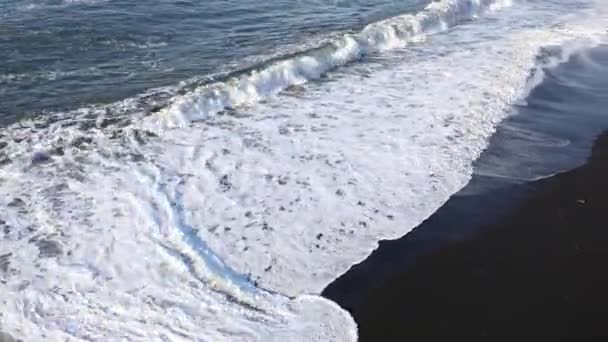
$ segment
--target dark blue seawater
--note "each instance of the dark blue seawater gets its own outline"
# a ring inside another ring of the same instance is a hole
[[[148,89],[175,84],[196,77],[205,77],[239,69],[271,58],[300,50],[335,33],[361,29],[365,24],[421,8],[428,0],[368,0],[346,1],[314,0],[309,1],[287,0],[261,2],[252,0],[164,0],[151,3],[131,0],[10,0],[0,2],[0,119],[13,118],[38,112],[73,109],[91,103],[108,103],[138,94]]]

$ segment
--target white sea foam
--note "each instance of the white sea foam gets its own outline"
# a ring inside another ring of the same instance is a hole
[[[39,156],[61,140],[73,143],[80,138],[80,149],[88,145],[77,132],[56,127],[45,132],[57,136],[55,141],[34,138],[27,153],[11,154],[15,161],[0,172],[3,240],[0,248],[3,303],[2,329],[17,337],[32,341],[47,340],[162,341],[352,341],[356,340],[356,327],[348,314],[334,304],[318,297],[303,296],[293,299],[257,289],[248,279],[225,266],[196,234],[197,227],[190,227],[185,220],[178,192],[173,187],[178,179],[151,163],[131,164],[118,154],[137,154],[132,145],[126,149],[120,145],[132,143],[129,136],[119,142],[108,140],[106,136],[94,134],[89,137],[96,150],[85,151],[69,148],[64,156],[56,157],[49,165]],[[10,136],[17,138],[21,132],[15,129]]]
[[[153,114],[125,127],[92,128],[82,131],[65,117],[43,128],[37,120],[17,123],[0,133],[8,145],[0,148],[0,252],[1,330],[23,340],[177,341],[356,341],[356,325],[348,313],[317,295],[331,281],[369,254],[380,239],[400,237],[421,222],[469,180],[472,161],[478,156],[499,121],[506,115],[510,103],[520,95],[542,46],[595,37],[596,32],[558,20],[561,11],[533,2],[432,38],[416,47],[391,55],[392,66],[328,75],[330,81],[289,91],[228,115],[211,117],[178,129],[164,129],[167,112]],[[111,108],[138,108],[129,100]]]

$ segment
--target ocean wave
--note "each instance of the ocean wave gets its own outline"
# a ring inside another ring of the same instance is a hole
[[[228,79],[222,82],[205,85],[184,96],[176,98],[171,106],[165,110],[162,124],[168,127],[179,126],[195,120],[199,120],[224,110],[255,102],[285,89],[290,86],[299,85],[318,78],[328,71],[360,59],[367,55],[384,50],[398,48],[422,39],[427,35],[443,31],[461,22],[473,19],[485,12],[511,5],[511,0],[444,0],[432,2],[420,13],[399,16],[368,25],[360,33],[348,34],[309,51],[300,53],[283,60],[279,60]]]

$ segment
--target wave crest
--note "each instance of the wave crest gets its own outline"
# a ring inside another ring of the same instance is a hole
[[[443,31],[461,22],[473,19],[486,11],[510,5],[512,0],[445,0],[432,2],[424,10],[416,14],[401,15],[368,25],[361,32],[354,34],[347,34],[322,46],[254,70],[248,73],[231,77],[225,81],[203,86],[188,94],[175,98],[174,102],[165,109],[158,122],[163,127],[178,127],[193,121],[200,120],[224,110],[252,103],[283,90],[290,86],[300,85],[320,77],[325,73],[335,68],[360,59],[367,55],[390,49],[403,47],[428,35]]]

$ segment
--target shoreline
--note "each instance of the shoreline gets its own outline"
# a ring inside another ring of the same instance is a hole
[[[608,330],[603,319],[608,316],[608,273],[603,270],[608,261],[608,230],[603,223],[608,205],[608,131],[597,139],[588,163],[574,170],[528,184],[530,193],[504,221],[491,224],[483,234],[470,240],[450,244],[433,253],[419,257],[411,269],[391,279],[386,286],[369,291],[361,302],[350,310],[360,326],[360,341],[404,341],[411,337],[424,340],[440,340],[470,338],[492,341],[511,339],[540,338],[589,338],[608,337]]]
[[[600,132],[608,126],[605,91],[608,86],[602,75],[608,71],[597,67],[608,66],[608,49],[605,45],[581,53],[549,72],[548,76],[526,99],[527,105],[514,108],[518,113],[501,124],[485,152],[475,164],[475,171],[471,182],[421,225],[399,240],[381,241],[377,250],[325,289],[322,296],[335,301],[352,314],[359,326],[360,341],[405,341],[409,339],[435,341],[469,339],[495,341],[532,338],[608,337],[608,328],[603,328],[601,321],[608,313],[608,272],[601,272],[608,259],[608,230],[602,231],[603,212],[608,210],[608,181],[602,178],[608,170],[608,131]]]

